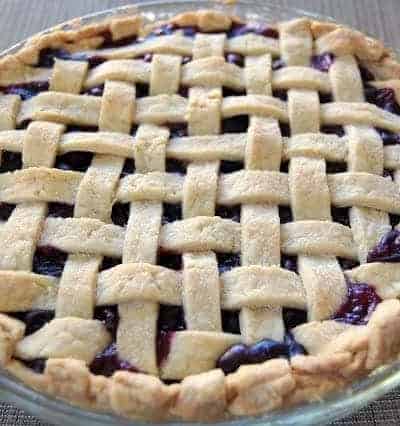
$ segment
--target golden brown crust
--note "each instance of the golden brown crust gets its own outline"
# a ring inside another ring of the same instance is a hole
[[[83,361],[68,359],[48,359],[44,374],[37,374],[12,357],[15,345],[23,336],[23,326],[17,321],[0,315],[0,364],[21,380],[37,390],[87,408],[103,411],[111,411],[127,417],[151,420],[162,420],[174,418],[189,420],[212,421],[232,416],[254,415],[299,403],[321,399],[326,394],[343,388],[357,378],[367,375],[376,368],[389,362],[398,357],[400,350],[400,336],[395,329],[400,321],[400,301],[391,298],[379,305],[367,326],[362,329],[344,331],[317,355],[295,357],[291,361],[273,360],[261,364],[242,367],[236,372],[225,377],[219,369],[185,378],[180,384],[166,385],[158,378],[138,373],[118,372],[110,378],[92,375]],[[18,53],[6,56],[0,60],[1,81],[7,81],[7,77],[24,80],[40,71],[29,66],[37,63],[40,51],[45,48],[64,48],[71,52],[95,48],[103,43],[105,31],[109,31],[114,40],[140,33],[143,29],[140,16],[114,18],[100,23],[83,26],[77,20],[70,31],[58,30],[51,33],[32,37]],[[354,30],[332,23],[303,20],[303,24],[309,26],[320,52],[329,51],[339,55],[351,54],[357,56],[361,63],[371,70],[378,79],[396,79],[400,77],[400,67],[389,50],[385,49],[381,43]],[[234,19],[214,11],[199,11],[182,14],[172,19],[176,24],[197,26],[205,31],[226,30]]]

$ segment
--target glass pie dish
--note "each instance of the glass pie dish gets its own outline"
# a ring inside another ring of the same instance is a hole
[[[225,423],[252,424],[262,423],[271,424],[320,424],[347,414],[383,394],[398,384],[397,365],[381,368],[365,380],[355,383],[339,396],[333,395],[322,402],[315,403],[289,410],[258,417],[231,421]],[[276,21],[283,20],[305,15],[311,17],[327,20],[328,18],[315,15],[302,11],[277,7],[271,3],[243,1],[233,5],[202,1],[173,2],[145,2],[138,5],[102,12],[82,18],[82,23],[96,22],[110,15],[139,12],[143,14],[149,21],[163,19],[175,14],[190,10],[202,8],[214,8],[244,17],[248,20]],[[122,424],[132,424],[132,422],[117,418],[113,416],[96,414],[81,410],[39,394],[26,388],[7,375],[1,375],[1,399],[15,403],[30,412],[50,422],[62,424]],[[4,53],[12,53],[20,48],[22,44],[18,44]],[[69,24],[67,23],[60,27],[67,29]]]

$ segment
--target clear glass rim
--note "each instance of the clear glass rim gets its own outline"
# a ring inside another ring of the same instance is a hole
[[[355,382],[347,388],[320,401],[304,404],[288,409],[255,417],[245,417],[217,423],[223,426],[254,425],[272,425],[325,424],[335,419],[341,418],[359,409],[400,385],[400,360],[390,365],[381,367],[365,378]],[[315,19],[335,21],[330,17],[299,9],[281,6],[278,0],[239,0],[236,4],[232,5],[210,0],[146,0],[140,3],[135,3],[85,15],[80,17],[82,24],[97,22],[107,17],[123,14],[142,13],[148,20],[162,19],[185,10],[192,10],[206,8],[220,9],[224,11],[242,16],[250,20],[257,20],[268,21],[268,12],[272,13],[275,18],[268,22],[277,21],[276,15],[287,16],[286,20],[298,16],[307,16]],[[0,400],[11,403],[46,421],[54,421],[67,426],[79,424],[104,426],[109,425],[127,426],[131,425],[150,424],[138,421],[126,419],[113,414],[104,414],[80,408],[38,392],[28,387],[5,371],[0,376]],[[70,29],[74,18],[35,34],[42,34],[61,29]],[[28,39],[24,39],[0,53],[0,57],[13,53],[20,49]],[[169,422],[170,425],[193,425],[199,423],[185,422]],[[255,7],[262,14],[256,14],[249,12],[251,7]],[[154,13],[154,7],[158,8],[157,14]]]

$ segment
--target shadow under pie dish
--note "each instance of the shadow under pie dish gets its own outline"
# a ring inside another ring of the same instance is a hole
[[[400,350],[398,289],[400,249],[399,231],[400,197],[398,187],[400,162],[399,66],[379,42],[339,25],[301,19],[270,26],[242,22],[211,10],[183,14],[148,28],[139,16],[118,18],[68,31],[58,31],[31,39],[20,51],[0,60],[0,148],[2,152],[0,182],[1,254],[0,261],[0,362],[5,369],[35,389],[94,410],[108,411],[134,418],[154,420],[184,419],[209,421],[258,414],[322,398],[397,358]]]

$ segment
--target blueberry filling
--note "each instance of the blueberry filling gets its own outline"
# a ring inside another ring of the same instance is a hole
[[[396,227],[400,222],[400,216],[395,214],[389,214],[390,223],[392,227]]]
[[[347,270],[355,268],[359,266],[360,265],[359,262],[351,259],[342,258],[338,258],[339,263],[341,267],[343,270]]]
[[[85,172],[89,167],[92,161],[93,153],[87,152],[70,152],[56,157],[55,169],[56,168],[64,170]]]
[[[106,377],[110,377],[117,371],[121,370],[133,372],[138,372],[138,369],[131,364],[127,361],[120,358],[118,353],[117,348],[115,343],[112,343],[101,352],[96,355],[94,359],[89,366],[91,373],[95,375],[101,375]]]
[[[3,151],[2,154],[1,158],[0,173],[9,172],[21,169],[22,167],[22,157],[21,153],[17,153],[8,151]]]
[[[335,134],[340,137],[343,137],[345,134],[344,130],[342,126],[335,125],[332,125],[328,126],[322,126],[321,129],[321,133],[330,134]]]
[[[360,74],[363,82],[365,84],[367,84],[367,82],[375,80],[375,78],[373,74],[366,68],[359,65]]]
[[[130,209],[130,204],[128,203],[115,203],[112,208],[111,218],[113,223],[116,225],[123,227],[127,225],[129,219]]]
[[[84,94],[94,96],[100,97],[103,95],[104,89],[104,84],[103,84],[96,86],[92,87],[84,92]]]
[[[258,364],[274,358],[284,358],[288,359],[296,355],[306,354],[304,347],[299,344],[289,332],[282,343],[271,339],[264,339],[252,345],[238,344],[234,345],[225,352],[217,361],[217,368],[221,368],[226,375],[237,370],[242,364]]]
[[[281,99],[281,100],[286,102],[288,98],[287,97],[287,90],[285,89],[275,89],[277,90],[273,90],[273,97]]]
[[[222,310],[222,316],[221,314],[222,322],[222,326],[223,332],[234,334],[240,334],[239,313],[239,311],[232,311]]]
[[[366,100],[371,103],[385,110],[394,114],[400,115],[400,107],[396,100],[395,91],[391,88],[385,88],[377,89],[373,87],[367,87],[365,91]]]
[[[289,161],[285,161],[281,163],[280,168],[280,172],[283,173],[289,173]]]
[[[230,206],[225,206],[217,205],[215,213],[215,215],[225,219],[230,219],[236,222],[240,223],[241,211],[241,207],[240,205]]]
[[[136,98],[148,97],[149,95],[149,85],[147,84],[137,83],[136,86]]]
[[[228,253],[216,253],[218,265],[219,273],[221,274],[228,271],[233,268],[236,267],[240,266],[240,254]]]
[[[64,49],[55,49],[47,48],[42,50],[41,50],[37,66],[45,68],[49,68],[53,67],[56,58],[64,60],[83,61],[88,62],[90,69],[106,61],[106,59],[96,55],[90,56],[83,53],[71,53]]]
[[[376,307],[382,300],[378,295],[372,286],[364,283],[358,283],[348,282],[348,292],[347,299],[340,308],[333,318],[338,321],[356,325],[362,325],[367,324]]]
[[[48,212],[47,216],[50,217],[62,217],[64,218],[73,217],[74,210],[74,206],[69,204],[52,202],[54,203],[48,203]]]
[[[182,219],[182,211],[181,204],[174,204],[164,203],[163,206],[163,210],[162,223],[163,225],[167,223],[176,221]]]
[[[342,162],[326,162],[326,172],[329,174],[339,173],[343,173],[347,171],[347,164]]]
[[[297,272],[297,256],[293,256],[281,255],[281,267],[290,271],[298,273]]]
[[[225,133],[246,133],[249,125],[249,120],[248,115],[241,115],[237,116],[225,119],[222,120],[222,132]]]
[[[39,274],[43,275],[47,275],[57,277],[61,277],[63,269],[68,256],[68,254],[62,251],[50,246],[41,246],[36,249],[33,259],[33,272]]]
[[[170,131],[170,136],[171,138],[180,137],[184,137],[188,135],[188,131],[187,124],[185,123],[167,123],[167,125]]]
[[[342,208],[332,207],[331,212],[333,221],[349,227],[350,225],[349,212],[349,208]]]
[[[102,261],[102,263],[99,268],[99,272],[109,269],[121,264],[123,259],[119,258],[104,257]]]
[[[0,202],[0,220],[3,221],[7,221],[11,215],[16,206],[15,204],[11,204],[2,202]]]
[[[119,318],[118,309],[116,305],[111,305],[107,306],[96,307],[94,313],[94,319],[101,321],[105,326],[108,332],[111,334],[113,341],[115,341],[119,322]]]
[[[319,100],[321,104],[328,103],[332,102],[333,100],[332,95],[329,93],[323,93],[319,92]]]
[[[236,53],[229,53],[225,55],[226,61],[229,63],[234,64],[240,67],[243,67],[244,65],[244,56]]]
[[[275,71],[280,69],[286,66],[285,62],[280,58],[276,59],[275,58],[272,62],[272,70]]]
[[[37,331],[53,319],[55,315],[54,311],[44,310],[33,310],[26,312],[21,312],[9,314],[15,318],[16,318],[25,323],[26,326],[25,331],[25,336],[30,335]]]
[[[173,173],[186,174],[186,163],[180,160],[172,159],[167,159],[166,162],[166,171],[169,173]]]
[[[161,250],[158,254],[158,257],[157,264],[164,267],[175,270],[181,270],[182,268],[182,256],[177,254],[174,254],[166,252],[161,252]]]
[[[167,358],[170,350],[171,342],[176,331],[185,330],[186,327],[183,310],[180,306],[174,306],[160,305],[157,328],[158,332],[157,339],[157,361],[160,366]]]
[[[47,91],[49,87],[49,83],[47,82],[35,82],[16,84],[0,88],[0,89],[4,94],[8,94],[19,95],[23,101],[31,98],[35,96],[40,92]]]
[[[244,166],[243,162],[236,161],[232,161],[222,160],[220,164],[220,173],[232,173],[243,169],[245,167]]]
[[[246,94],[246,92],[242,90],[234,89],[229,87],[223,86],[222,90],[222,94],[223,98],[225,98],[231,96],[245,96]],[[248,116],[244,116],[242,117],[246,117]],[[235,118],[237,118],[236,116]]]
[[[229,32],[227,33],[227,37],[230,38],[252,33],[266,37],[277,39],[279,38],[279,34],[277,30],[266,25],[262,24],[251,24],[233,23],[231,28]]]
[[[378,243],[368,254],[367,258],[367,262],[400,262],[400,230],[394,229],[387,233],[382,237]]]
[[[400,144],[400,134],[398,134],[382,129],[378,128],[376,129],[380,136],[384,145],[391,145]]]
[[[312,56],[311,61],[311,66],[316,69],[323,72],[328,72],[330,68],[334,61],[335,57],[332,53],[327,52],[319,55]]]
[[[130,174],[133,174],[135,171],[135,164],[134,159],[126,159],[124,163],[123,168],[121,172],[120,178],[122,178]]]
[[[283,313],[282,313],[285,326],[286,329],[289,330],[307,322],[307,311],[299,310],[301,309],[287,308],[283,308]]]
[[[39,358],[41,359],[37,359],[28,361],[25,360],[21,361],[26,367],[32,370],[36,373],[41,374],[43,374],[46,366],[46,359]]]
[[[282,137],[289,137],[291,136],[291,132],[290,125],[287,123],[285,123],[279,122],[279,125]]]
[[[393,172],[393,170],[384,169],[383,171],[383,175],[382,176],[386,178],[390,178],[392,180],[394,179]]]
[[[283,224],[291,222],[293,222],[293,218],[291,208],[287,206],[279,206],[279,211],[280,223]]]

